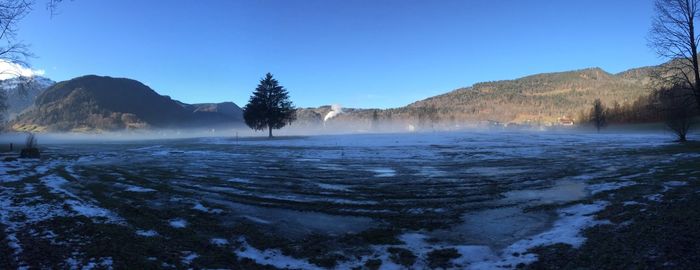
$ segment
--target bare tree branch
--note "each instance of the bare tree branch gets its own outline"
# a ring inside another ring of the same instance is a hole
[[[700,71],[697,47],[700,40],[700,36],[695,30],[695,22],[700,12],[700,0],[655,0],[656,16],[653,20],[649,38],[649,46],[653,48],[659,56],[670,59],[670,63],[665,64],[654,76],[661,87],[671,87],[684,86],[692,90],[696,103],[700,106]]]

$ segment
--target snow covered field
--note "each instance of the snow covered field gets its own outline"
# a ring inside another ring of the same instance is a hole
[[[265,266],[308,269],[367,267],[385,269],[420,268],[467,268],[472,269],[511,268],[537,260],[527,249],[540,245],[563,243],[578,246],[586,240],[578,233],[585,228],[606,222],[592,216],[607,206],[606,196],[618,189],[652,181],[656,171],[670,165],[674,159],[700,159],[698,155],[659,151],[670,143],[666,135],[514,133],[453,133],[394,134],[296,137],[271,140],[214,138],[44,145],[42,161],[0,162],[0,244],[11,253],[0,258],[0,268],[35,267],[64,268],[117,268],[145,266],[167,268],[231,268]],[[661,186],[669,189],[686,184],[688,172],[678,172],[678,179],[658,179]],[[663,200],[663,194],[649,194],[649,200]],[[51,256],[39,250],[52,250]]]

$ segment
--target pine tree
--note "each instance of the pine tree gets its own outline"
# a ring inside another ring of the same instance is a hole
[[[276,79],[274,79],[272,74],[267,73],[265,78],[261,79],[259,84],[251,96],[248,103],[244,108],[244,118],[247,125],[254,130],[261,130],[268,129],[268,133],[270,138],[272,137],[272,129],[279,129],[295,120],[295,109],[289,97],[287,90],[282,87]]]
[[[378,110],[373,110],[371,122],[371,129],[373,130],[377,130],[379,127],[379,119]]]
[[[606,113],[606,109],[604,105],[602,103],[600,99],[595,99],[594,104],[593,102],[593,107],[591,110],[590,118],[594,125],[598,131],[607,125]]]

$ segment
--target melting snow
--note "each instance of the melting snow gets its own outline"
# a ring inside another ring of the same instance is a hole
[[[396,176],[396,171],[390,168],[376,168],[378,169],[374,169],[370,170],[370,171],[375,173],[375,177],[391,177]]]
[[[229,182],[238,183],[249,184],[253,182],[247,179],[241,178],[231,178],[226,180]]]
[[[559,243],[563,243],[578,247],[586,240],[580,233],[583,229],[600,224],[605,222],[595,220],[593,215],[606,207],[606,202],[599,201],[592,204],[580,204],[558,210],[560,219],[555,222],[550,230],[518,241],[498,252],[494,252],[490,247],[481,245],[449,245],[430,243],[426,243],[427,235],[420,233],[408,233],[401,235],[400,239],[405,245],[374,246],[378,254],[371,255],[383,260],[382,269],[398,269],[402,268],[389,261],[387,249],[391,247],[401,247],[409,250],[418,257],[417,262],[412,267],[418,269],[427,268],[427,257],[429,252],[436,249],[449,248],[455,248],[462,256],[451,261],[460,268],[473,269],[488,269],[511,268],[520,263],[531,263],[537,260],[536,254],[527,253],[528,249],[538,246]],[[345,262],[344,266],[350,267],[362,262]],[[372,257],[362,257],[361,261]]]
[[[117,219],[115,214],[110,211],[106,209],[91,205],[87,204],[74,200],[67,200],[66,203],[71,206],[72,209],[79,214],[88,217],[103,217],[108,218]]]
[[[136,233],[137,235],[145,237],[154,237],[159,235],[156,231],[152,230],[137,230]]]
[[[235,251],[236,255],[241,258],[248,258],[262,265],[269,265],[277,268],[288,269],[306,269],[310,270],[315,269],[323,269],[305,260],[295,258],[282,254],[281,250],[271,249],[262,251],[250,246],[242,237],[238,240],[242,242],[241,247]]]
[[[219,238],[213,238],[209,241],[214,245],[219,246],[224,246],[229,244],[229,241],[227,239]]]
[[[625,187],[635,185],[638,183],[631,181],[624,181],[622,182],[613,182],[607,183],[593,184],[588,186],[587,189],[592,193],[590,194],[595,194],[606,191],[615,190]]]
[[[318,183],[316,183],[317,186],[323,189],[329,190],[342,191],[349,191],[349,187],[348,185],[336,184]]]
[[[516,265],[520,263],[530,263],[538,259],[535,254],[528,254],[527,250],[533,247],[558,243],[568,244],[574,247],[578,247],[586,240],[580,233],[583,229],[603,223],[595,220],[593,214],[602,210],[607,206],[606,202],[599,201],[592,204],[580,204],[558,210],[560,219],[555,222],[550,230],[526,239],[521,240],[513,244],[501,251],[501,260],[497,261],[483,262],[471,265],[471,269],[481,269],[494,268],[506,265]],[[521,256],[514,256],[517,252]]]
[[[188,265],[192,263],[195,259],[199,257],[199,256],[197,253],[193,252],[184,252],[185,256],[183,256],[181,261],[182,261],[183,264]]]
[[[169,225],[172,227],[177,228],[184,228],[187,226],[187,222],[184,219],[180,218],[176,218],[178,219],[173,219],[169,221]]]
[[[193,207],[192,209],[204,212],[209,212],[210,209],[202,205],[201,203],[197,202]]]
[[[658,202],[662,202],[663,198],[663,195],[661,194],[652,194],[654,195],[649,195],[645,196],[646,199],[652,201]]]
[[[130,192],[145,193],[150,192],[154,192],[158,190],[136,186],[131,186],[127,188],[126,191]]]
[[[50,188],[50,192],[72,198],[65,201],[66,204],[70,206],[73,211],[80,215],[88,217],[101,217],[109,219],[112,222],[118,223],[124,221],[120,217],[111,211],[83,201],[76,195],[63,188],[63,185],[69,183],[67,180],[59,176],[53,175],[49,175],[40,178],[44,185]]]

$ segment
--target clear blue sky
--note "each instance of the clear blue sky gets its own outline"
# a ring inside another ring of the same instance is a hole
[[[37,58],[31,61],[34,67],[46,70],[46,76],[58,81],[89,74],[134,78],[145,83],[160,93],[188,103],[231,101],[243,106],[260,78],[271,71],[289,91],[296,105],[304,107],[338,103],[346,107],[395,107],[481,81],[511,79],[536,73],[569,70],[598,66],[610,72],[619,72],[629,68],[657,64],[662,61],[645,45],[652,14],[652,0],[588,0],[584,1],[538,0],[421,0],[251,0],[155,1],[133,0],[74,0],[63,3],[58,15],[51,18],[39,0],[36,8],[21,24],[20,38],[31,44]]]

